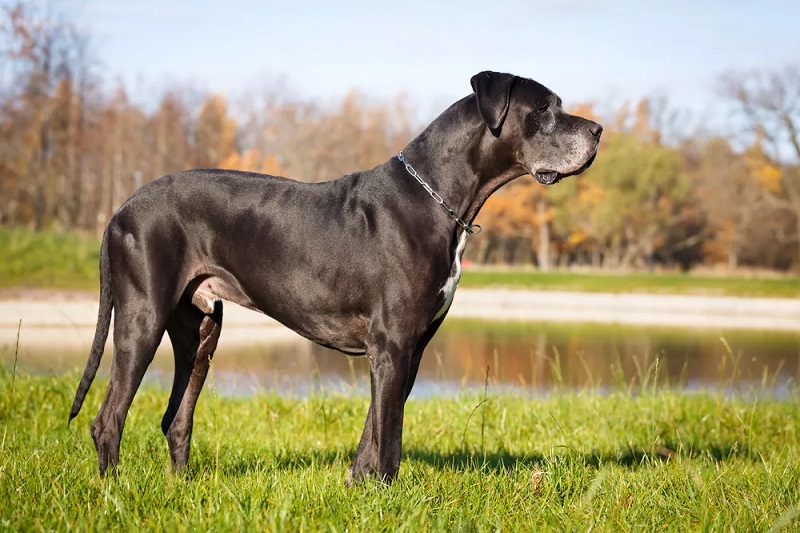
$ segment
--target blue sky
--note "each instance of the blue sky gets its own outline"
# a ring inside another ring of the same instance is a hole
[[[76,19],[91,31],[109,78],[122,77],[141,99],[172,82],[234,95],[285,76],[289,86],[303,96],[327,100],[339,98],[352,86],[377,99],[405,91],[423,115],[432,115],[470,91],[469,77],[483,69],[506,71],[536,79],[559,93],[567,104],[586,100],[615,103],[655,93],[667,94],[673,104],[707,114],[719,107],[714,80],[726,69],[777,68],[800,59],[800,1],[728,2],[709,0],[659,2],[554,0],[536,1],[495,0],[486,2],[453,1],[353,2],[202,0],[179,2],[164,0],[65,0],[76,9]]]

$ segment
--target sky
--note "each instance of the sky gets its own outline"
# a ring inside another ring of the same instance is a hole
[[[174,82],[232,95],[283,79],[291,90],[305,98],[336,100],[353,87],[373,99],[387,98],[405,92],[423,115],[431,117],[470,91],[469,77],[482,70],[504,71],[535,79],[558,93],[567,104],[590,101],[611,105],[653,94],[666,95],[674,106],[712,115],[720,106],[716,79],[727,70],[778,69],[800,59],[800,1],[673,0],[669,2],[606,0],[531,0],[451,1],[353,2],[205,0],[184,1],[154,0],[61,0],[72,6],[77,20],[92,33],[100,59],[110,79],[121,78],[144,97]]]

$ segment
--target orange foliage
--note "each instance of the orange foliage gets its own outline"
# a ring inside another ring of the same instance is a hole
[[[773,162],[766,153],[763,147],[763,141],[758,137],[755,142],[744,154],[744,162],[751,176],[753,176],[760,187],[772,193],[776,193],[780,192],[782,187],[783,173],[780,167]]]
[[[254,148],[241,153],[237,152],[232,153],[227,157],[221,161],[219,166],[222,168],[263,173],[274,175],[280,175],[281,169],[276,156],[272,155],[264,155]]]
[[[527,235],[540,225],[549,222],[553,216],[553,209],[548,209],[545,213],[545,220],[541,220],[536,209],[536,205],[539,199],[546,194],[546,189],[529,177],[522,177],[517,181],[504,188],[487,200],[476,220],[478,224],[484,225],[497,235],[508,237],[516,235]]]

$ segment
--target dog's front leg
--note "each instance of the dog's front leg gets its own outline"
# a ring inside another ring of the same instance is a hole
[[[371,380],[371,401],[363,434],[355,456],[346,478],[346,484],[351,485],[368,476],[375,475],[390,484],[396,477],[399,469],[402,446],[402,430],[406,389],[413,349],[399,349],[396,344],[394,349],[383,348],[368,352]]]

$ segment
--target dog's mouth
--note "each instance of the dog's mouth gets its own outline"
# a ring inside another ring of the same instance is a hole
[[[533,172],[530,172],[538,182],[544,185],[552,185],[567,177],[580,174],[590,167],[596,158],[597,152],[596,147],[595,150],[592,154],[582,166],[574,171],[563,174],[556,171],[544,169]]]
[[[597,155],[597,146],[591,156],[582,167],[577,170],[573,175],[579,174],[583,172],[589,168],[595,160]]]
[[[544,185],[551,185],[557,183],[563,176],[556,171],[544,170],[537,170],[533,175],[538,182]]]

